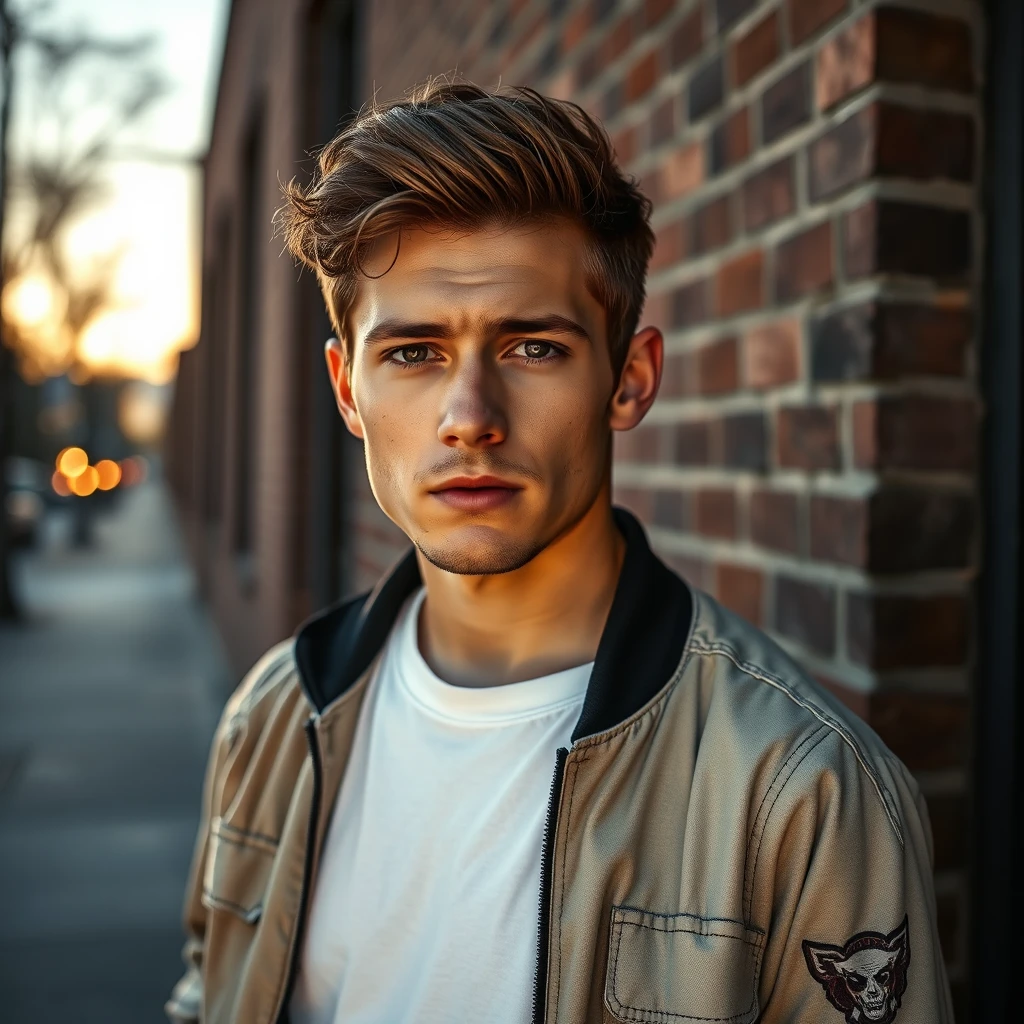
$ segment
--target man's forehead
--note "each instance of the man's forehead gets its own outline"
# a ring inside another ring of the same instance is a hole
[[[602,310],[587,288],[584,261],[585,236],[571,224],[532,224],[524,227],[457,232],[427,229],[403,230],[400,243],[396,235],[390,236],[390,252],[384,239],[378,243],[365,267],[368,275],[360,277],[350,319],[358,335],[382,321],[393,317],[442,318],[447,320],[484,319],[557,313],[589,321],[592,328]]]

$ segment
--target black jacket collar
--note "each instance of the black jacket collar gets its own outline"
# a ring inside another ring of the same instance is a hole
[[[630,513],[616,506],[612,514],[626,541],[626,553],[607,622],[600,640],[583,707],[572,737],[573,741],[612,728],[641,708],[664,686],[679,663],[690,627],[693,603],[687,584],[652,553],[640,522]],[[302,625],[296,635],[295,655],[302,684],[310,703],[320,712],[347,690],[361,676],[383,645],[405,600],[422,583],[414,548],[410,549],[372,591],[327,609]]]

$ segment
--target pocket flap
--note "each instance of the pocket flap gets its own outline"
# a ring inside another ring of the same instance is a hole
[[[741,922],[682,914],[663,915],[626,907],[613,907],[605,991],[605,1006],[620,1021],[649,1021],[669,1019],[753,1024],[759,1014],[757,987],[764,938],[763,933],[746,928]]]
[[[202,902],[207,908],[227,910],[251,924],[256,923],[262,915],[264,900],[276,852],[275,840],[245,832],[228,825],[218,818],[212,822],[207,850],[203,883]]]

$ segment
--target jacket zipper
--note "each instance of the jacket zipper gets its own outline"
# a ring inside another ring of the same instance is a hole
[[[316,730],[315,719],[311,717],[304,726],[310,751],[313,771],[313,792],[308,824],[302,884],[294,934],[294,942],[290,953],[287,977],[280,1006],[274,1019],[277,1024],[289,1024],[288,1008],[298,969],[312,878],[312,871],[316,850],[322,788],[322,766]]]
[[[538,949],[534,991],[533,1024],[543,1024],[546,1011],[547,979],[547,965],[549,949],[549,931],[550,921],[553,853],[557,827],[557,815],[560,799],[566,759],[569,751],[565,748],[558,748],[556,755],[556,763],[551,785],[543,838],[538,922]]]

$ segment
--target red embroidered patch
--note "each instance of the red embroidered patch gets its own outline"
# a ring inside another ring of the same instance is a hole
[[[847,1024],[893,1024],[906,988],[910,954],[908,920],[905,916],[901,925],[888,935],[869,931],[857,933],[841,946],[803,940],[802,947],[810,973],[822,986],[830,1003],[844,1014]]]

